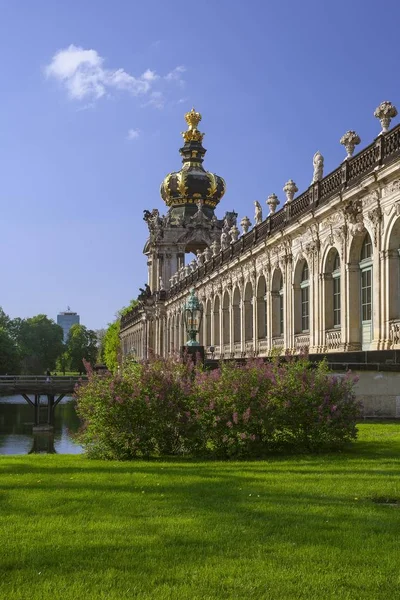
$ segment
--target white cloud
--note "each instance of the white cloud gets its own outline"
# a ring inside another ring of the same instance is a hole
[[[155,108],[160,109],[164,108],[165,102],[165,98],[162,92],[158,91],[152,91],[150,95],[149,102],[148,100],[147,105],[153,106]]]
[[[140,131],[137,129],[129,129],[127,136],[127,139],[130,141],[134,140],[138,138],[140,134]]]
[[[167,81],[172,81],[177,82],[180,86],[184,87],[184,81],[182,77],[182,74],[186,72],[186,68],[185,67],[181,65],[182,66],[178,66],[167,74],[164,78]]]
[[[163,93],[157,90],[153,90],[154,86],[162,81],[183,83],[182,74],[186,69],[182,66],[178,66],[162,78],[155,71],[148,69],[137,77],[130,74],[122,68],[112,70],[104,67],[104,60],[95,49],[88,50],[71,44],[68,48],[58,51],[53,57],[49,65],[45,67],[46,77],[58,80],[66,89],[70,98],[76,100],[87,100],[94,101],[114,91],[125,91],[135,96],[150,96],[147,104],[159,108],[163,108],[165,101]]]

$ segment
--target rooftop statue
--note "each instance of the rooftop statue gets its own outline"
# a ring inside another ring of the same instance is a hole
[[[313,164],[314,170],[313,175],[312,184],[317,182],[321,180],[323,177],[323,175],[324,159],[322,155],[318,150],[314,155],[313,160]]]
[[[261,224],[262,220],[262,208],[259,202],[258,201],[254,201],[255,209],[255,224],[257,225]]]

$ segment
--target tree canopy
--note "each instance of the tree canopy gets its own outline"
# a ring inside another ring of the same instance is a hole
[[[93,365],[96,361],[97,355],[97,336],[95,331],[87,329],[85,326],[79,324],[75,324],[70,329],[67,342],[67,348],[66,352],[70,363],[69,366],[72,371],[84,372],[84,367],[83,360],[87,361]]]
[[[45,315],[41,314],[27,319],[16,319],[10,324],[11,334],[18,346],[20,351],[23,371],[35,374],[39,374],[45,371],[54,369],[57,359],[63,351],[64,347],[63,342],[63,329]]]
[[[0,375],[11,374],[18,374],[20,371],[20,355],[17,346],[7,330],[4,327],[0,326]]]

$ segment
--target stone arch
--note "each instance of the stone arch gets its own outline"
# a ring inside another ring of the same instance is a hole
[[[223,295],[222,312],[222,337],[223,337],[222,341],[223,345],[230,344],[230,300],[229,293],[226,289]]]
[[[309,280],[310,282],[309,266],[307,260],[303,257],[298,259],[293,274],[293,295],[294,331],[295,334],[307,332],[309,331],[310,316],[310,291]]]
[[[233,293],[232,305],[233,317],[233,342],[237,343],[241,342],[241,297],[239,288],[236,286]]]
[[[252,282],[248,281],[245,286],[244,295],[244,333],[246,342],[253,341],[253,287]]]
[[[262,275],[259,276],[257,284],[257,339],[266,339],[267,335],[267,292],[266,279],[263,273]]]
[[[213,339],[213,343],[216,347],[220,345],[220,296],[216,295],[214,299],[213,311],[214,323]]]

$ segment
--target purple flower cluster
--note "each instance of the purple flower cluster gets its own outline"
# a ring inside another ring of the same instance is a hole
[[[227,457],[257,457],[279,450],[317,451],[326,448],[339,448],[356,437],[355,425],[360,409],[353,393],[354,378],[350,375],[343,377],[333,377],[324,362],[313,368],[305,355],[297,360],[288,356],[281,364],[277,361],[265,362],[260,359],[250,361],[243,365],[221,364],[218,369],[208,371],[176,358],[155,358],[146,362],[126,366],[122,375],[89,373],[89,383],[76,389],[77,406],[83,425],[80,435],[80,441],[91,456],[114,459],[129,459],[139,456],[181,455]]]

